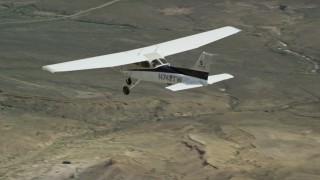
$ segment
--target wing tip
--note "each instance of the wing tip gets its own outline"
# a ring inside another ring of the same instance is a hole
[[[49,67],[51,66],[44,66],[43,65],[42,70],[50,71],[49,72],[53,73],[57,72],[52,68]]]
[[[230,74],[226,73],[222,73],[224,74],[220,74],[224,76],[225,80],[234,78],[234,76]]]
[[[234,76],[230,74],[225,73],[225,74],[229,79],[234,78]]]
[[[241,31],[242,31],[242,30],[232,26],[227,26],[223,28],[230,29],[228,30],[235,32],[233,33],[237,33]]]
[[[165,87],[165,88],[174,92],[178,90],[176,90],[168,87]]]

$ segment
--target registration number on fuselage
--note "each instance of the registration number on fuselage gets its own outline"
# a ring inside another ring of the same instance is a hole
[[[177,76],[170,74],[159,73],[159,77],[158,75],[159,80],[168,81],[166,82],[175,83],[180,83],[182,81],[182,77]]]

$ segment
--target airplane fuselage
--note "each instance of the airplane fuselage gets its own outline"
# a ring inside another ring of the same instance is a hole
[[[128,65],[121,67],[120,71],[127,77],[129,77],[143,81],[156,82],[170,84],[174,84],[188,81],[189,80],[197,80],[206,82],[208,77],[209,73],[195,70],[177,67],[170,66],[170,64],[164,64],[154,68],[146,68],[136,64],[130,64],[132,65]]]
[[[131,77],[137,79],[139,79],[143,81],[155,82],[164,83],[170,84],[179,83],[188,79],[189,79],[188,76],[182,74],[166,72],[162,72],[149,70],[145,70],[139,69],[141,70],[128,70],[123,72],[127,77]]]

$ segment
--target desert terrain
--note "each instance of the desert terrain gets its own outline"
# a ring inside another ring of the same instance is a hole
[[[146,179],[230,179],[234,180],[251,179],[284,179],[289,180],[320,179],[320,78],[319,74],[320,52],[320,2],[316,0],[264,0],[260,1],[248,0],[176,0],[172,1],[156,0],[54,0],[0,0],[0,179],[8,180],[19,179],[49,180],[54,179],[127,179],[131,180]],[[210,74],[231,73],[235,78],[207,87],[178,92],[172,92],[165,89],[166,85],[143,82],[134,88],[129,96],[123,95],[122,88],[125,84],[125,78],[113,69],[102,69],[52,74],[40,68],[45,65],[123,51],[150,45],[225,26],[233,26],[243,30],[237,34],[198,49],[167,57],[172,66],[191,67],[203,51],[215,54]]]

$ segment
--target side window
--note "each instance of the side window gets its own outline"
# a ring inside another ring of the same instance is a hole
[[[149,68],[150,66],[149,62],[147,61],[142,61],[144,62],[140,62],[140,66],[145,68]]]
[[[156,59],[157,60],[153,60],[151,63],[153,68],[154,66],[154,68],[160,65],[162,64]]]
[[[161,58],[162,59],[158,59],[163,63],[161,64],[167,64],[168,63],[165,59]]]

